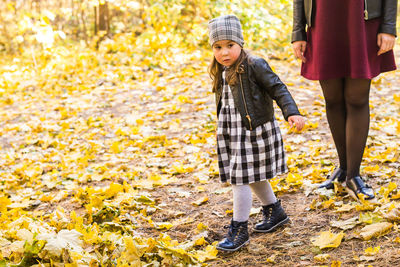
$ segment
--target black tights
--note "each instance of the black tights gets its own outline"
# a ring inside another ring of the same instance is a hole
[[[368,135],[370,118],[369,109],[369,95],[371,80],[367,79],[359,79],[343,78],[341,79],[321,80],[320,83],[324,95],[326,106],[326,112],[328,121],[338,154],[340,166],[343,170],[347,170],[347,178],[351,178],[360,175],[360,167],[366,142]]]

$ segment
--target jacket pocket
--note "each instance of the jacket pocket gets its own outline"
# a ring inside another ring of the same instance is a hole
[[[382,0],[364,0],[364,19],[367,20],[375,19],[376,18],[381,17],[382,13]]]

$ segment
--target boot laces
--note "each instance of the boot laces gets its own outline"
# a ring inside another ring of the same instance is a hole
[[[265,209],[263,215],[264,215],[264,219],[269,223],[271,223],[272,219],[273,207],[268,207],[268,210],[265,211]]]

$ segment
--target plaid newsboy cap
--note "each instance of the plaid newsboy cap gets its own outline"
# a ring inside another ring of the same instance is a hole
[[[222,40],[230,40],[238,43],[242,48],[244,44],[244,39],[243,37],[241,25],[239,20],[236,16],[232,15],[224,15],[210,20],[208,25],[209,29],[209,42],[211,46],[216,42]]]

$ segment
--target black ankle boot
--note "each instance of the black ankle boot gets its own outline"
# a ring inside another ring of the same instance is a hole
[[[289,222],[289,218],[286,214],[281,205],[281,203],[279,199],[278,201],[272,204],[265,206],[261,207],[263,208],[262,212],[264,217],[263,221],[255,225],[254,231],[257,232],[271,232],[275,230],[275,228],[288,222]]]
[[[232,220],[230,225],[225,227],[225,228],[229,228],[228,234],[227,235],[225,239],[218,243],[216,247],[218,250],[232,252],[237,250],[248,243],[249,243],[248,225],[247,221],[243,222],[239,222],[235,221]]]

